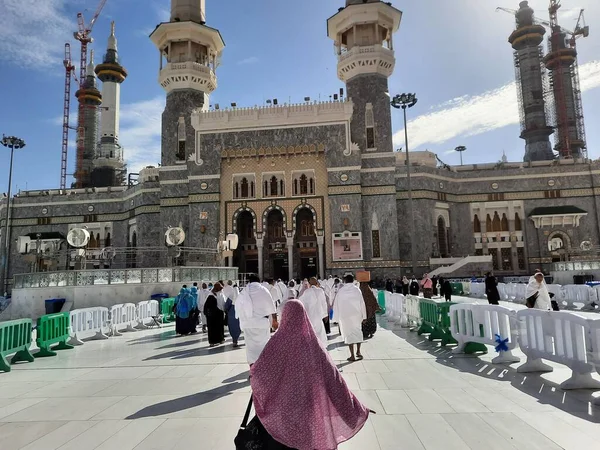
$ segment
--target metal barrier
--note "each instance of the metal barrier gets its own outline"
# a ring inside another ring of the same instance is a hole
[[[67,340],[69,340],[71,328],[70,323],[70,312],[63,312],[55,314],[45,315],[37,319],[37,336],[36,343],[40,350],[33,356],[36,358],[43,357],[56,356],[55,350],[59,350],[74,349],[72,345],[67,344]],[[59,344],[51,349],[50,346],[54,344]]]
[[[6,358],[10,354],[15,353],[10,362],[12,364],[22,361],[33,362],[34,358],[29,350],[32,342],[32,319],[21,319],[0,323],[0,370],[10,372],[11,368]]]
[[[420,305],[419,307],[420,297],[409,295],[404,298],[403,313],[405,317],[405,323],[400,322],[402,326],[406,326],[410,328],[415,328],[420,326],[422,321],[421,314]]]
[[[108,308],[102,307],[96,307],[94,308],[87,308],[70,311],[71,331],[73,335],[69,341],[69,345],[83,345],[82,338],[101,339],[108,339],[108,336],[104,333],[109,331],[109,312]]]
[[[137,328],[144,329],[148,328],[147,323],[153,323],[155,319],[154,318],[159,316],[159,305],[158,301],[154,300],[150,300],[148,301],[142,301],[137,304]]]
[[[163,318],[163,322],[171,322],[175,321],[175,315],[173,311],[175,303],[175,298],[166,298],[161,301],[160,306],[160,311]]]
[[[421,324],[418,333],[419,335],[428,333],[430,342],[437,339],[442,340],[441,345],[445,346],[449,344],[458,342],[452,336],[450,329],[450,319],[449,314],[450,306],[455,304],[451,302],[438,302],[428,299],[420,299],[419,303],[419,307],[421,315]]]
[[[519,332],[519,344],[521,349],[527,356],[526,363],[518,367],[517,371],[522,373],[535,372],[549,372],[554,371],[552,367],[542,362],[542,358],[568,366],[572,371],[572,376],[560,385],[562,389],[600,389],[600,382],[593,379],[592,374],[595,369],[594,364],[588,360],[588,355],[594,351],[591,338],[590,320],[572,313],[545,311],[533,309],[528,309],[517,312],[520,327]]]

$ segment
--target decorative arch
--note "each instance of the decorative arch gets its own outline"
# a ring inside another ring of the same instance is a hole
[[[317,213],[314,207],[306,203],[302,203],[295,208],[293,212],[292,219],[292,223],[294,235],[295,235],[297,226],[296,219],[298,212],[302,209],[309,209],[311,212],[313,216],[314,223],[313,224],[315,231],[317,230]]]
[[[274,211],[275,210],[279,211],[282,215],[283,219],[283,228],[285,232],[288,228],[287,227],[287,216],[285,211],[281,206],[274,204],[273,204],[266,208],[262,215],[262,228],[263,232],[266,232],[267,226],[267,218],[270,212]]]
[[[253,230],[255,234],[257,231],[257,218],[256,214],[254,210],[246,206],[245,207],[241,207],[237,210],[234,213],[232,219],[232,231],[234,234],[238,234],[237,233],[238,216],[243,212],[249,212],[251,215],[253,219]]]
[[[566,231],[557,230],[552,232],[548,235],[547,242],[547,248],[549,252],[550,250],[550,242],[555,238],[559,238],[563,241],[564,245],[563,250],[568,251],[571,247],[571,239]]]

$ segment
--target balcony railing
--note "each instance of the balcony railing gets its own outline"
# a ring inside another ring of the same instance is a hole
[[[237,280],[238,268],[220,267],[175,267],[173,268],[118,269],[47,272],[14,275],[14,289],[60,287],[136,284],[205,281],[215,282],[221,280]]]

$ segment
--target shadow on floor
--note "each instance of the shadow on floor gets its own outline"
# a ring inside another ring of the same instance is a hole
[[[175,333],[175,329],[171,328],[166,330],[159,334],[155,335],[151,335],[135,339],[130,340],[126,343],[129,345],[136,345],[147,344],[153,342],[158,342],[170,340],[179,337]],[[123,335],[127,338],[126,334]]]
[[[405,328],[401,328],[394,323],[388,324],[385,319],[380,320],[380,326],[391,331],[416,348],[435,356],[435,362],[462,372],[493,380],[506,382],[516,389],[533,397],[541,404],[550,405],[569,414],[594,423],[600,423],[600,408],[596,407],[591,403],[593,390],[562,390],[559,385],[542,378],[542,374],[530,373],[519,373],[511,365],[495,364],[481,360],[477,355],[452,354],[453,346],[441,347],[439,342],[431,342],[426,335],[418,336],[416,332],[412,332]]]
[[[232,383],[217,387],[210,390],[171,400],[155,404],[147,407],[130,416],[126,417],[126,420],[132,420],[166,415],[185,410],[210,403],[220,398],[230,395],[235,391],[249,386],[250,382],[247,380],[240,383]]]

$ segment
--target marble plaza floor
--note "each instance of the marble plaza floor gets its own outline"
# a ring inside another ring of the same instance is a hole
[[[173,326],[158,330],[138,331],[104,341],[91,341],[73,350],[60,352],[58,356],[16,366],[11,373],[0,373],[0,449],[5,450],[67,450],[234,449],[233,441],[249,398],[248,370],[243,349],[234,350],[229,339],[227,345],[209,350],[205,335],[175,338]],[[341,344],[336,326],[330,340],[329,350],[351,388],[366,405],[377,412],[354,439],[339,448],[348,450],[491,449],[600,449],[600,407],[590,405],[592,391],[566,392],[557,388],[557,384],[569,377],[569,370],[556,366],[555,372],[541,376],[516,374],[515,365],[498,367],[490,364],[493,354],[477,357],[456,356],[421,337],[380,319],[381,325],[374,338],[362,347],[365,360],[350,364],[346,362],[347,350]]]

